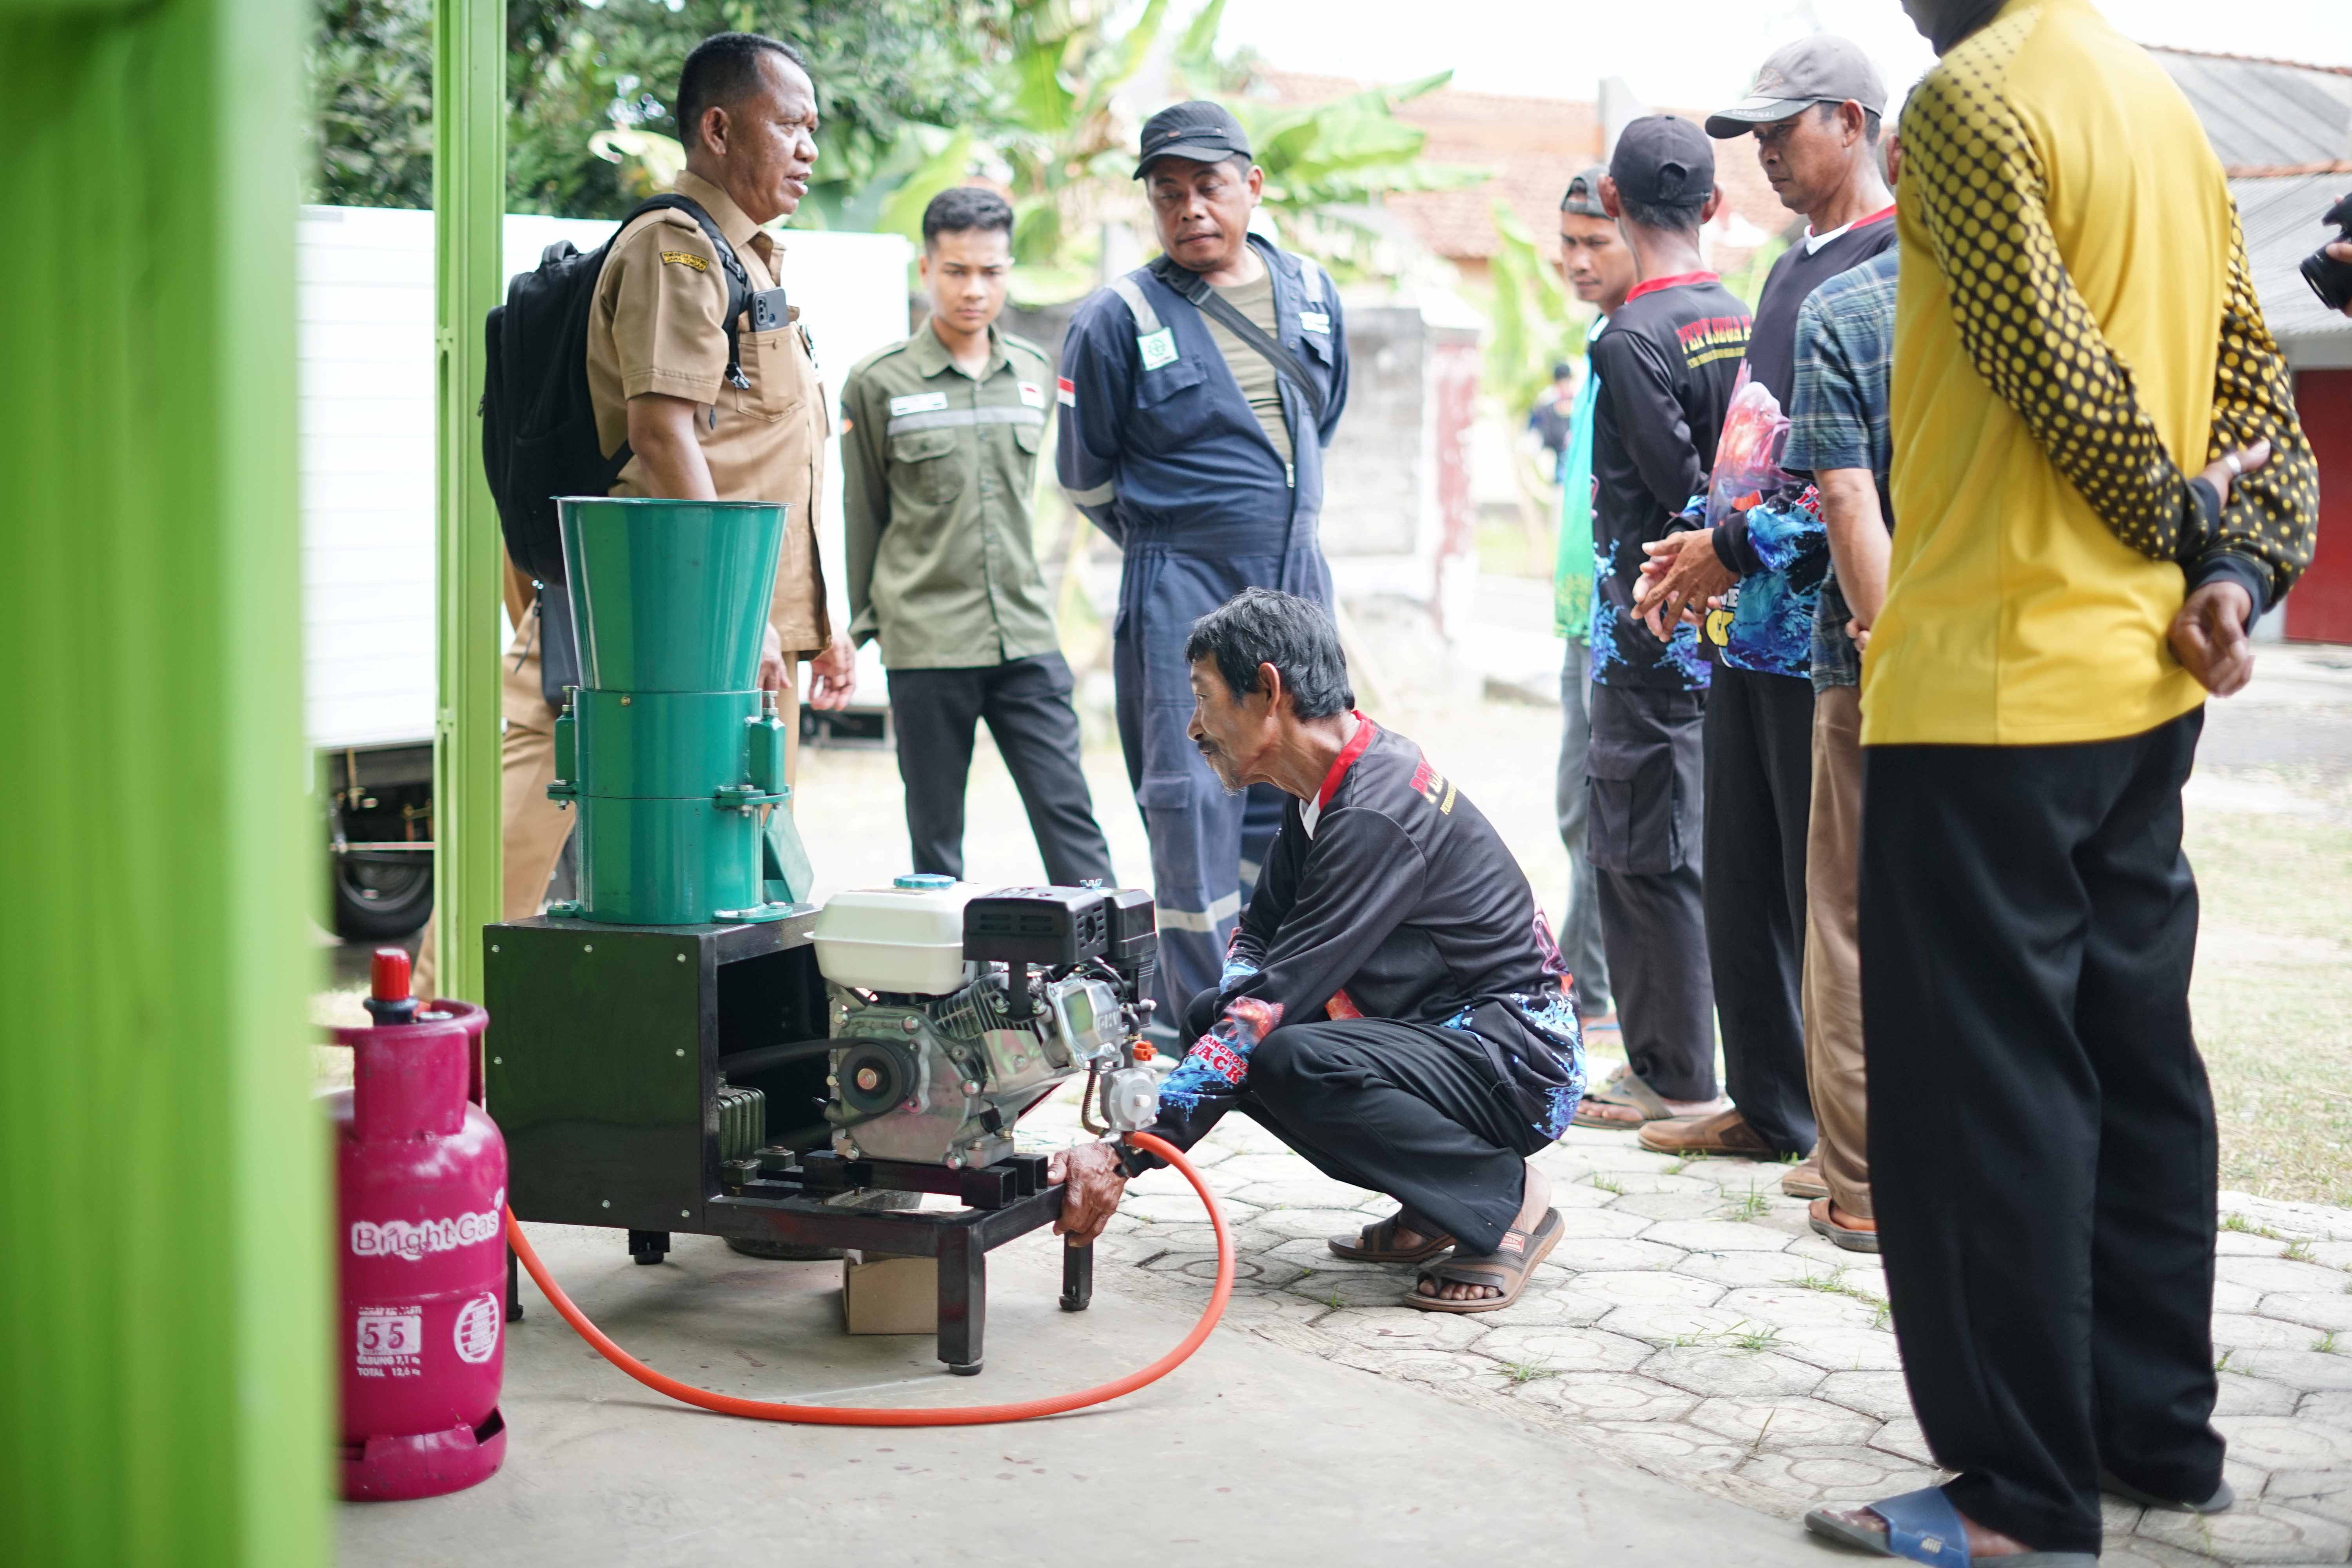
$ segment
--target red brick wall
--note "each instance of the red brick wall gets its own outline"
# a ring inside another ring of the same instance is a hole
[[[2301,372],[2296,380],[2297,411],[2317,458],[2320,473],[2321,501],[2315,558],[2285,602],[2285,637],[2294,640],[2352,644],[2352,370],[2316,370]]]

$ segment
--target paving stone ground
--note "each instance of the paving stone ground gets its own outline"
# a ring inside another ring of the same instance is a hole
[[[1822,1501],[1858,1502],[1943,1479],[1927,1454],[1906,1397],[1876,1258],[1843,1251],[1810,1233],[1802,1202],[1780,1194],[1781,1166],[1733,1160],[1685,1161],[1642,1151],[1630,1132],[1575,1130],[1536,1161],[1552,1178],[1567,1234],[1517,1304],[1483,1316],[1428,1314],[1395,1304],[1411,1286],[1411,1270],[1346,1263],[1323,1244],[1395,1208],[1381,1195],[1327,1179],[1244,1116],[1229,1116],[1193,1153],[1234,1229],[1239,1276],[1223,1331],[1252,1332],[1381,1377],[1401,1379],[1540,1425],[1673,1480],[1793,1520]],[[2115,1568],[2182,1568],[2209,1563],[2343,1563],[2352,1557],[2352,1210],[2222,1194],[2215,1325],[2221,1388],[2216,1423],[2230,1441],[2229,1476],[2242,1502],[2210,1519],[2146,1510],[2107,1500],[2105,1563]],[[1140,1178],[1099,1247],[1099,1268],[1126,1267],[1149,1292],[1197,1303],[1214,1279],[1214,1237],[1195,1195],[1174,1171]],[[1055,1145],[1078,1137],[1073,1111],[1058,1100],[1024,1121],[1024,1142]]]

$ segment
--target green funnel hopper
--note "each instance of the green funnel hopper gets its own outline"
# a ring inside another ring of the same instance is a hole
[[[756,687],[760,656],[787,509],[764,503],[576,498],[558,501],[582,681],[556,725],[556,779],[548,795],[579,809],[579,900],[551,908],[550,914],[614,924],[679,925],[780,919],[807,889],[808,864],[788,816],[784,732],[770,699]]]

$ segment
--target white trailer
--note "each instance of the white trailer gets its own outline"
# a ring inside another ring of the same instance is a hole
[[[423,923],[431,903],[432,755],[436,689],[433,218],[429,211],[306,206],[298,224],[298,325],[307,723],[321,772],[337,931],[357,941],[404,935]],[[850,363],[907,333],[908,242],[895,235],[788,233],[782,275],[815,341],[829,397]],[[614,224],[509,214],[503,240],[509,275],[535,268],[544,247],[563,238],[586,252],[610,237]],[[818,521],[838,618],[845,622],[837,542],[839,462],[829,464],[833,493]]]

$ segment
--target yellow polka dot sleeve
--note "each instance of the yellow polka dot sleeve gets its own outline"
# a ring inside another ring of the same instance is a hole
[[[2211,458],[2260,438],[2273,442],[2271,467],[2237,485],[2218,526],[2210,521],[2137,401],[2130,369],[2114,353],[2069,276],[2044,210],[2045,170],[2000,88],[2003,68],[2038,19],[2038,8],[2021,6],[1949,52],[1914,93],[1902,118],[1903,187],[1938,259],[1965,351],[1998,395],[2017,412],[2045,452],[2121,541],[2148,557],[2191,565],[2221,552],[2251,557],[2272,580],[2273,603],[2309,561],[2316,513],[2316,467],[2293,411],[2290,378],[2254,299],[2233,216],[2231,288],[2221,331]]]
[[[2223,552],[2249,557],[2271,578],[2270,604],[2276,604],[2313,559],[2319,496],[2317,462],[2295,411],[2292,374],[2261,313],[2233,204],[2229,281],[2221,331],[2209,463],[2229,451],[2268,440],[2273,453],[2263,469],[2235,481],[2214,537],[2200,553],[2200,557]]]

